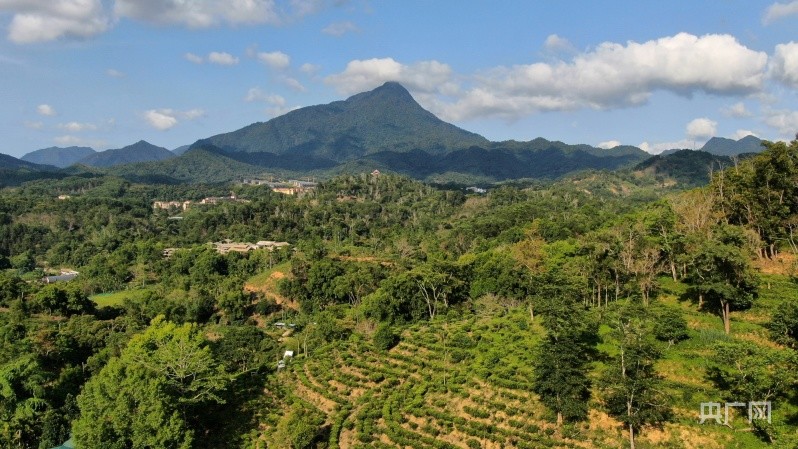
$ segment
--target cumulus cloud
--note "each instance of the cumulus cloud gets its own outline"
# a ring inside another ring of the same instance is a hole
[[[304,63],[298,68],[301,72],[312,76],[316,74],[321,70],[321,66],[309,63]]]
[[[380,59],[354,60],[348,63],[345,70],[340,73],[326,77],[325,82],[334,86],[341,92],[345,94],[351,94],[375,88],[388,81],[396,81],[401,83],[408,89],[422,93],[438,93],[449,94],[455,91],[456,87],[452,81],[453,76],[452,69],[447,65],[434,60],[418,62],[410,65],[404,65],[391,58],[384,58]]]
[[[263,63],[272,69],[281,70],[288,68],[290,64],[290,57],[286,54],[282,52],[278,51],[272,52],[263,52],[257,53],[256,58]]]
[[[493,68],[469,77],[466,89],[459,85],[467,78],[455,76],[449,66],[437,61],[424,61],[406,64],[387,58],[350,61],[342,72],[325,77],[325,82],[335,86],[340,92],[349,94],[373,88],[387,81],[400,81],[426,106],[445,119],[457,121],[480,117],[493,116],[514,119],[537,112],[588,109],[609,109],[639,106],[646,103],[653,92],[661,90],[687,96],[700,92],[718,95],[756,94],[762,91],[766,75],[768,54],[749,49],[729,35],[713,35],[697,36],[681,32],[676,35],[646,42],[604,43],[591,51],[577,54],[568,60]],[[551,45],[562,44],[561,37],[549,39]],[[452,102],[440,96],[454,97]]]
[[[194,120],[205,115],[204,111],[201,109],[193,109],[185,111],[178,111],[166,108],[167,109],[153,109],[145,111],[143,115],[146,121],[153,127],[162,131],[170,129],[178,124],[181,119],[190,120]]]
[[[196,1],[174,0],[117,0],[115,6],[115,13],[119,16],[155,23],[166,24],[179,24],[194,28],[205,28],[225,24],[231,25],[242,24],[277,24],[281,22],[280,14],[274,0],[212,0]]]
[[[37,106],[37,112],[39,115],[46,116],[55,116],[57,113],[55,109],[51,106],[47,104],[41,104]]]
[[[292,77],[283,77],[280,81],[286,86],[292,90],[298,92],[305,92],[307,89],[301,82],[296,79]]]
[[[196,64],[200,64],[204,63],[204,58],[198,55],[189,52],[184,54],[184,58],[188,61]]]
[[[764,118],[764,123],[769,126],[777,130],[782,137],[787,137],[791,138],[798,133],[798,111],[780,110],[769,111]]]
[[[786,3],[775,3],[771,5],[766,9],[762,19],[763,24],[768,25],[775,21],[789,16],[798,14],[798,0]]]
[[[250,102],[265,102],[274,105],[281,106],[285,106],[285,99],[281,96],[276,94],[272,94],[264,92],[260,87],[254,87],[249,89],[245,97],[245,101]]]
[[[92,139],[88,139],[77,136],[71,135],[64,135],[53,138],[53,140],[57,145],[62,146],[87,146],[95,149],[104,148],[108,148],[108,144],[105,140]]]
[[[597,146],[598,148],[609,149],[616,147],[621,145],[621,142],[617,140],[608,140],[610,141],[606,141],[598,143]]]
[[[8,38],[13,42],[23,44],[48,41],[64,37],[89,37],[106,31],[112,23],[109,15],[104,8],[101,0],[0,0],[0,12],[6,11],[14,14],[8,29]]]
[[[770,73],[774,78],[791,87],[798,87],[798,43],[794,42],[790,42],[786,44],[780,44],[776,46],[775,51],[770,62]]]
[[[573,52],[576,50],[569,40],[561,37],[556,34],[550,34],[546,39],[544,43],[544,48],[548,51],[552,53],[569,52]]]
[[[687,124],[686,129],[686,133],[689,138],[696,139],[706,139],[715,136],[717,131],[717,122],[707,118],[696,118]]]
[[[69,132],[76,132],[89,131],[98,130],[98,125],[91,123],[83,123],[72,121],[74,122],[62,123],[57,125],[58,128]]]
[[[739,102],[727,107],[722,109],[721,112],[725,115],[730,117],[739,118],[744,118],[751,117],[752,115],[743,102]]]
[[[629,42],[625,45],[604,42],[593,51],[576,55],[570,62],[542,63],[495,68],[480,76],[479,85],[471,90],[453,109],[462,117],[497,114],[510,116],[537,111],[578,109],[583,108],[604,109],[634,106],[644,104],[655,90],[664,90],[686,95],[699,91],[722,95],[758,92],[763,86],[767,54],[746,48],[730,35],[708,35],[699,37],[685,33],[641,43]]]
[[[211,52],[208,56],[208,62],[211,63],[221,65],[237,65],[240,59],[226,52]]]
[[[752,131],[749,130],[739,129],[730,137],[735,140],[739,140],[745,137],[750,136],[758,137],[758,135]]]
[[[339,22],[333,23],[322,29],[323,33],[333,36],[338,37],[342,36],[348,33],[357,32],[360,30],[353,22],[349,21],[345,21],[343,22]]]
[[[659,154],[666,150],[677,149],[694,149],[695,145],[695,141],[684,139],[682,140],[666,142],[652,143],[645,141],[639,144],[638,147],[644,151],[651,154]]]

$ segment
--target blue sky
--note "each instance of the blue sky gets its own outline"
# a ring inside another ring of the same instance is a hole
[[[295,108],[339,100],[391,80],[403,83],[423,106],[445,120],[494,140],[529,140],[537,137],[609,147],[618,144],[635,145],[654,153],[673,147],[699,148],[711,136],[738,138],[750,133],[769,140],[791,140],[798,131],[798,34],[798,1],[711,0],[702,2],[645,0],[594,2],[562,0],[519,1],[217,0],[0,0],[0,152],[16,156],[48,146],[88,145],[98,149],[122,147],[142,139],[170,149],[280,115]]]

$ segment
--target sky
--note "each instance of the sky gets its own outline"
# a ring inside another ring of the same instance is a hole
[[[632,144],[654,154],[670,148],[699,148],[712,136],[738,139],[749,134],[768,140],[793,140],[798,130],[798,1],[716,0],[647,0],[594,2],[567,0],[239,0],[0,0],[0,152],[16,156],[49,146],[90,146],[99,150],[122,147],[143,140],[170,149],[267,120],[297,108],[340,100],[390,81],[401,82],[421,105],[442,119],[495,141],[545,139],[607,147]]]

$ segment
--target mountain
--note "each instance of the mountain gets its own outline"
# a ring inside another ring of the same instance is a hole
[[[231,159],[220,150],[210,146],[193,148],[178,157],[160,161],[120,165],[107,169],[106,173],[122,177],[135,182],[172,184],[185,182],[208,183],[226,182],[240,179],[247,176],[255,176],[263,172],[264,168],[251,165]]]
[[[12,156],[0,153],[0,169],[11,170],[24,169],[36,171],[49,171],[56,170],[56,167],[48,166],[31,162],[16,158]]]
[[[736,141],[732,139],[717,137],[712,138],[700,149],[711,154],[723,156],[733,156],[745,153],[758,153],[763,151],[762,140],[754,136],[750,135]]]
[[[0,154],[0,188],[2,187],[18,185],[24,182],[38,179],[49,178],[56,178],[66,176],[61,173],[57,167],[29,162],[4,154]]]
[[[250,165],[296,172],[319,171],[332,173],[378,169],[396,171],[415,178],[446,182],[447,178],[493,181],[521,178],[555,178],[574,171],[589,169],[614,169],[643,161],[650,155],[635,147],[622,146],[607,150],[584,145],[571,145],[539,138],[526,142],[511,141],[493,142],[441,120],[418,104],[404,87],[394,82],[389,82],[371,91],[360,93],[342,101],[298,109],[264,123],[256,123],[229,133],[221,134],[197,141],[191,148],[210,147],[218,149],[231,159]]]
[[[662,179],[664,183],[675,183],[683,187],[694,187],[706,185],[710,179],[710,173],[732,166],[734,162],[730,156],[715,155],[702,150],[690,150],[684,149],[668,154],[655,155],[634,167],[632,171],[645,173],[654,175]]]
[[[481,136],[461,129],[443,121],[421,107],[404,87],[394,82],[389,82],[373,90],[355,95],[346,100],[298,109],[264,123],[256,123],[236,131],[211,137],[200,141],[196,144],[211,144],[229,153],[235,152],[309,155],[339,163],[383,151],[407,152],[419,149],[435,155],[473,146],[488,146],[490,141]]]
[[[134,144],[118,149],[112,149],[96,153],[80,160],[79,163],[85,165],[95,167],[110,167],[123,164],[157,161],[160,161],[176,157],[175,154],[164,148],[155,146],[143,140]]]
[[[38,150],[26,154],[20,159],[37,164],[51,165],[56,167],[63,168],[70,166],[87,157],[96,153],[92,148],[73,146],[71,147],[51,147]]]
[[[188,150],[190,149],[191,145],[184,145],[171,150],[174,154],[178,156],[183,154]]]

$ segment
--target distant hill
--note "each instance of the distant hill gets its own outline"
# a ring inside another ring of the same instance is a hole
[[[0,187],[13,186],[18,185],[24,182],[38,179],[63,177],[58,168],[53,166],[38,164],[22,160],[6,154],[0,154]]]
[[[421,107],[404,87],[394,82],[389,82],[371,91],[358,94],[343,101],[298,109],[264,123],[256,123],[235,131],[200,140],[191,147],[216,147],[228,157],[237,161],[270,169],[290,170],[295,172],[322,171],[333,173],[374,168],[396,171],[418,179],[434,179],[441,182],[441,176],[492,181],[531,177],[538,178],[555,178],[574,171],[589,169],[614,169],[644,161],[649,155],[636,147],[624,146],[607,150],[584,145],[572,145],[540,138],[527,142],[510,141],[492,142],[477,134],[466,131],[443,121]]]
[[[700,150],[714,155],[723,156],[733,156],[750,153],[758,153],[763,151],[762,140],[754,136],[750,135],[735,141],[732,139],[717,137],[711,138]],[[666,156],[683,150],[681,149],[670,149],[663,152],[659,155]]]
[[[220,150],[210,146],[193,148],[180,156],[160,161],[120,165],[107,169],[106,173],[122,177],[135,182],[168,184],[188,182],[217,183],[237,180],[247,176],[254,176],[262,172],[263,168],[237,161],[229,158]]]
[[[683,149],[670,154],[656,155],[635,166],[633,171],[651,174],[662,178],[664,182],[674,182],[683,187],[694,187],[708,184],[711,172],[732,166],[733,162],[731,157],[715,155],[701,150],[691,150]]]
[[[732,139],[717,137],[712,138],[700,149],[711,154],[722,156],[733,156],[746,153],[758,153],[763,151],[762,140],[754,136],[750,135],[736,141]]]
[[[26,154],[20,159],[30,162],[38,164],[50,165],[55,167],[64,168],[74,164],[81,160],[90,156],[96,153],[94,149],[87,147],[71,146],[73,147],[51,147],[38,150]]]
[[[125,164],[145,162],[160,161],[176,157],[175,154],[164,148],[156,146],[142,140],[132,145],[127,146],[123,148],[108,150],[94,154],[80,160],[79,163],[85,165],[95,167],[110,167]]]
[[[30,162],[8,155],[0,153],[0,169],[14,170],[19,169],[25,169],[37,171],[49,171],[56,170],[56,167]]]
[[[174,154],[179,156],[180,155],[184,154],[191,146],[192,145],[184,145],[182,146],[181,146],[171,150]]]

